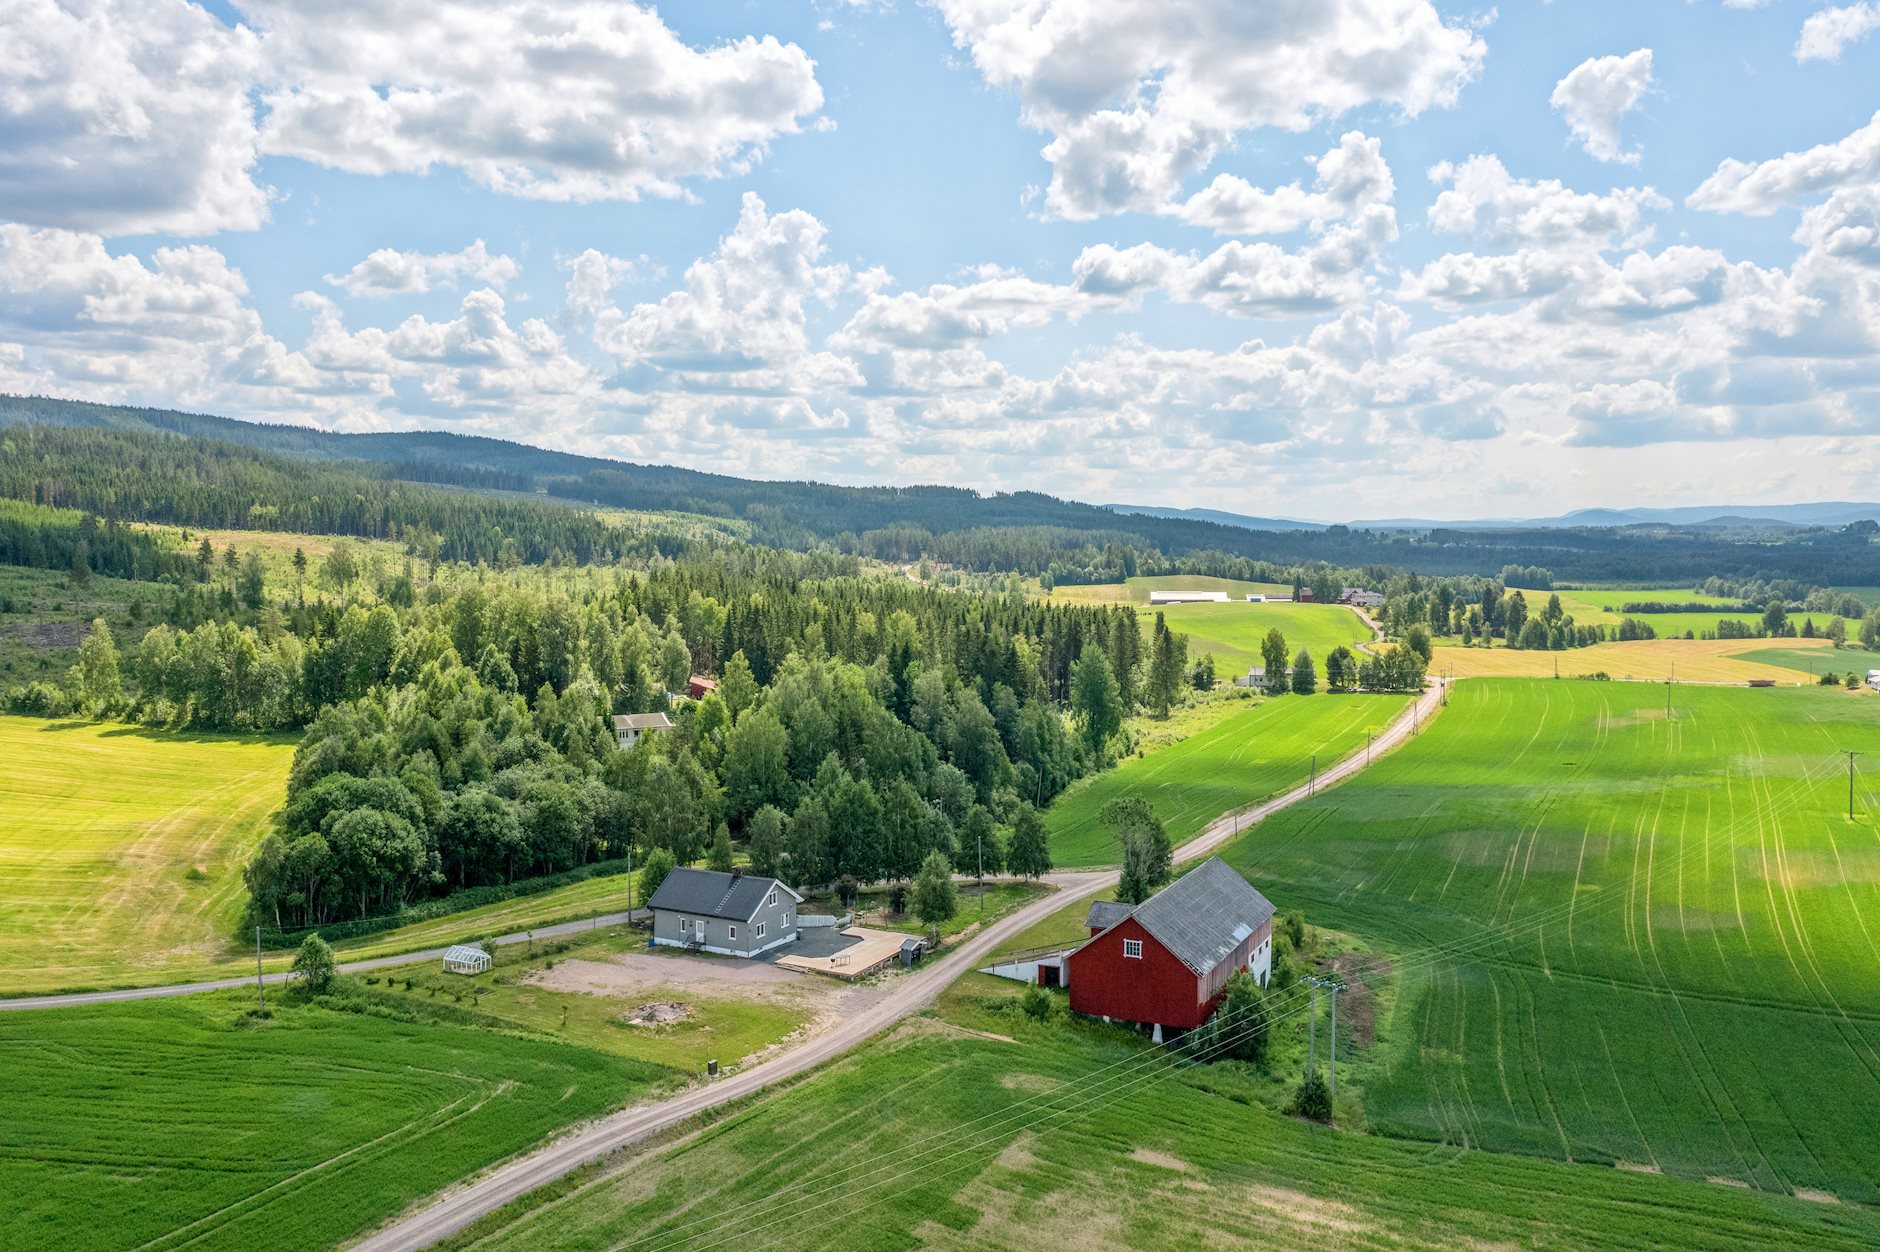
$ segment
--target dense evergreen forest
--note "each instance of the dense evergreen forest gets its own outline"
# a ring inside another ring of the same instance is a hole
[[[977,570],[1012,571],[1065,583],[1106,582],[1136,574],[1187,572],[1268,581],[1276,570],[1321,565],[1354,572],[1385,567],[1434,575],[1481,575],[1510,566],[1547,568],[1566,580],[1690,584],[1708,577],[1797,580],[1813,585],[1880,585],[1880,553],[1872,524],[1737,535],[1700,528],[1648,525],[1559,529],[1437,529],[1421,533],[1348,529],[1262,532],[1202,521],[1122,513],[1030,492],[989,496],[951,487],[841,487],[815,483],[751,481],[667,466],[644,466],[544,450],[499,440],[429,432],[344,434],[172,412],[26,397],[0,397],[0,428],[63,427],[131,436],[182,435],[297,462],[346,463],[345,475],[376,482],[382,494],[391,480],[424,481],[480,490],[533,491],[570,502],[646,511],[676,511],[737,521],[761,544],[800,550],[821,547],[886,559],[931,559]],[[409,517],[381,516],[345,504],[275,501],[279,508],[348,519],[347,525],[429,527],[466,552],[489,542],[470,533],[475,526],[503,525],[503,536],[524,544],[520,517],[465,519],[438,502],[438,495],[407,486]],[[570,522],[543,523],[542,548],[572,553],[605,550],[610,540]],[[218,525],[287,525],[232,517],[241,493],[217,492]],[[3,493],[23,499],[43,498],[17,482]]]

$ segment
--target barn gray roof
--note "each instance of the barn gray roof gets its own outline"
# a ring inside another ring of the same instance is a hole
[[[1132,906],[1120,902],[1096,901],[1091,904],[1086,920],[1086,928],[1095,931],[1105,930],[1131,915]]]
[[[1217,856],[1211,857],[1139,905],[1129,915],[1197,975],[1205,976],[1247,937],[1274,916],[1274,905]]]
[[[753,916],[771,890],[780,889],[800,903],[802,896],[773,878],[680,867],[671,870],[648,902],[648,908],[732,920],[747,920]]]

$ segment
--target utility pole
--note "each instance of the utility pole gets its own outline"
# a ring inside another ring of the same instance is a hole
[[[1854,750],[1848,750],[1848,815],[1851,822],[1854,818],[1855,780],[1855,768],[1854,761],[1857,754]]]
[[[1316,752],[1311,757],[1311,769],[1308,790],[1309,795],[1315,793],[1316,781]]]
[[[262,970],[261,926],[257,925],[255,929],[256,938],[258,1011],[265,1012],[265,994]]]
[[[1333,1120],[1335,1121],[1336,1080],[1336,1042],[1337,1038],[1336,1019],[1337,993],[1343,989],[1343,984],[1333,979],[1328,989],[1330,997],[1330,1028],[1328,1077],[1329,1096],[1333,1109]]]
[[[1309,1018],[1309,1041],[1307,1078],[1311,1077],[1315,1070],[1316,1050],[1316,1009],[1319,984],[1316,978],[1309,977],[1307,981],[1312,988],[1311,1007]]]
[[[1375,738],[1375,732],[1369,732],[1367,736],[1366,763],[1368,768],[1371,762],[1372,750]]]

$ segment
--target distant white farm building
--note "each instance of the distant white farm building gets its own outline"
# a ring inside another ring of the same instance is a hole
[[[1264,690],[1268,688],[1270,681],[1264,667],[1253,666],[1243,675],[1237,676],[1233,679],[1234,685],[1245,688]]]
[[[1348,587],[1342,590],[1341,603],[1360,608],[1379,608],[1385,603],[1385,597],[1380,593],[1369,589]]]
[[[674,727],[666,712],[651,713],[616,715],[613,721],[618,746],[623,749],[631,748],[644,734],[668,731]]]
[[[1191,603],[1225,603],[1229,601],[1229,594],[1223,591],[1183,590],[1151,590],[1149,598],[1150,605],[1167,605]]]
[[[1867,677],[1867,685],[1877,691],[1880,691],[1880,669],[1869,670]]]
[[[445,972],[469,975],[479,974],[487,971],[491,964],[491,956],[480,947],[472,945],[452,945],[443,956],[443,968]]]

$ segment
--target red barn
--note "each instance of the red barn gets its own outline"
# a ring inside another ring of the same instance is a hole
[[[687,694],[690,699],[701,700],[709,693],[718,690],[718,681],[708,676],[693,674],[688,678]]]
[[[1270,973],[1273,904],[1216,856],[1210,858],[1138,906],[1104,902],[1093,904],[1086,923],[1093,936],[1065,959],[1065,978],[1073,1011],[1154,1026],[1158,1041],[1164,1028],[1186,1030],[1202,1025],[1217,1007],[1231,973],[1246,969],[1264,986]]]

